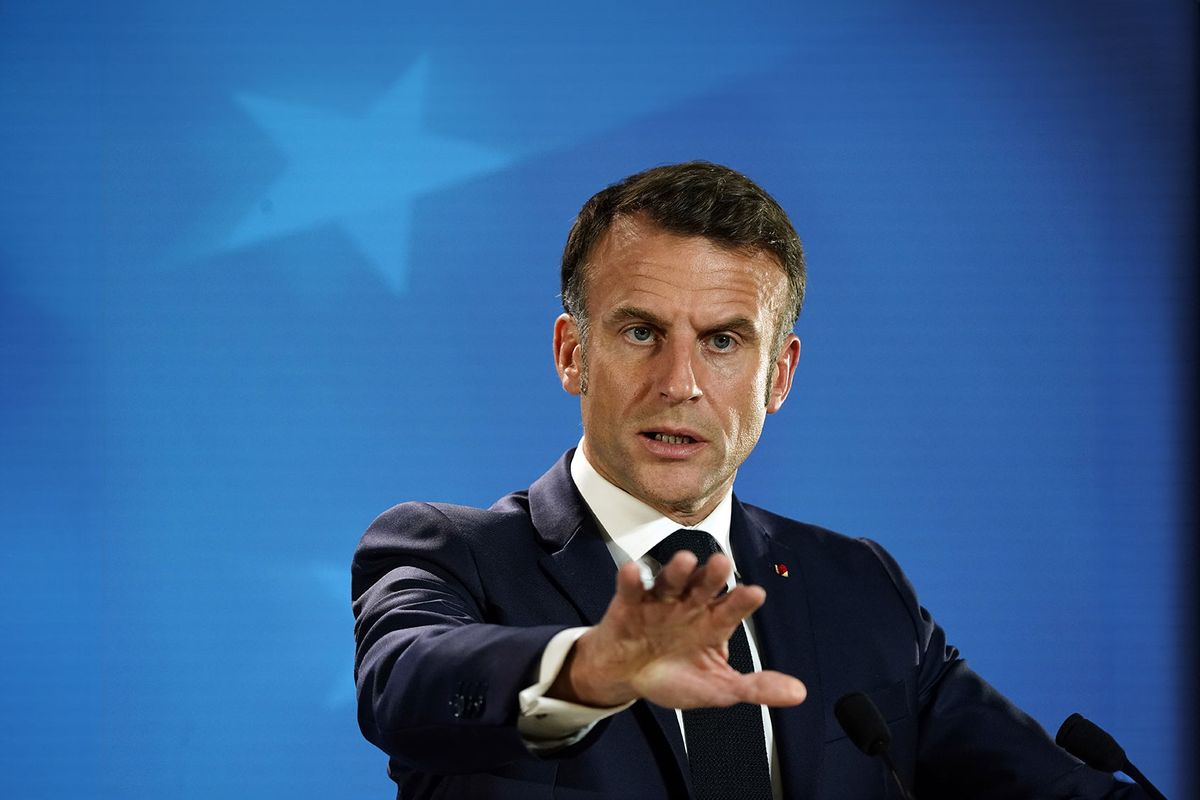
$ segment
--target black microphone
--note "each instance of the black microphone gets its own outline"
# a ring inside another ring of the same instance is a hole
[[[1055,737],[1055,743],[1090,766],[1104,772],[1123,772],[1133,779],[1155,800],[1166,800],[1164,796],[1128,759],[1124,751],[1111,735],[1078,713],[1073,713],[1062,724]]]
[[[890,730],[883,716],[870,698],[861,692],[854,692],[845,695],[836,702],[834,709],[835,717],[852,742],[864,753],[869,756],[879,756],[884,762],[894,779],[904,800],[913,800],[900,777],[888,750],[891,741]]]

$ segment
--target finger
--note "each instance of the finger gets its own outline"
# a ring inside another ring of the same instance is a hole
[[[728,707],[743,702],[755,705],[765,705],[773,707],[795,706],[807,698],[807,688],[801,681],[787,674],[775,671],[767,671],[743,674],[731,669],[717,677],[709,673],[701,680],[688,680],[688,675],[673,678],[672,688],[676,691],[666,704],[676,708]]]
[[[694,572],[691,577],[686,591],[689,599],[693,599],[699,603],[707,603],[727,588],[729,576],[732,569],[732,563],[727,557],[715,553],[704,566]]]
[[[695,555],[686,551],[680,551],[661,569],[655,581],[654,594],[661,599],[668,600],[678,599],[683,594],[687,587],[691,576],[695,572],[698,561]]]
[[[742,675],[737,684],[737,691],[741,702],[776,707],[798,705],[806,699],[807,689],[803,682],[785,673],[769,670]]]
[[[742,585],[735,588],[712,604],[713,620],[715,624],[723,626],[734,627],[765,603],[766,593],[761,587],[749,585]]]
[[[642,583],[640,571],[636,562],[628,562],[618,570],[616,586],[616,597],[622,602],[630,604],[640,603],[644,595],[644,588]]]

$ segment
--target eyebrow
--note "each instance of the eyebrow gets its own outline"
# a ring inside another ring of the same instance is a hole
[[[715,328],[711,332],[728,331],[736,332],[744,338],[748,340],[753,340],[758,338],[758,329],[755,323],[747,317],[741,316],[737,316],[723,322]]]
[[[639,321],[644,322],[660,330],[664,330],[669,327],[668,323],[663,319],[649,310],[634,306],[627,305],[616,308],[605,317],[606,322],[613,324],[618,324],[631,321]],[[744,316],[735,316],[719,323],[702,332],[703,336],[724,331],[728,331],[737,333],[747,340],[756,340],[759,336],[758,329],[754,321]]]
[[[633,306],[620,306],[605,316],[606,322],[617,324],[632,321],[642,321],[660,329],[664,329],[668,326],[664,320],[648,310]]]

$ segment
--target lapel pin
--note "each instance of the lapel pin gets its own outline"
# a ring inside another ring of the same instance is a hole
[[[789,572],[786,564],[780,563],[775,563],[774,566],[775,572],[782,577],[786,578],[789,577]]]

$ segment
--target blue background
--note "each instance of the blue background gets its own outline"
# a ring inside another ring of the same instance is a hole
[[[561,247],[576,209],[598,188],[644,166],[699,157],[728,163],[757,179],[788,209],[808,248],[811,294],[797,329],[805,345],[793,395],[739,476],[739,495],[773,510],[887,544],[973,665],[1052,730],[1076,709],[1109,727],[1168,795],[1182,796],[1192,769],[1172,743],[1189,723],[1180,694],[1191,687],[1189,457],[1193,231],[1195,2],[1095,2],[796,4],[747,2],[728,8],[656,4],[404,4],[346,2],[78,3],[4,2],[0,18],[0,797],[390,797],[384,756],[361,739],[355,723],[347,562],[373,515],[406,498],[483,504],[536,478],[579,434],[577,403],[558,389],[549,348]]]

